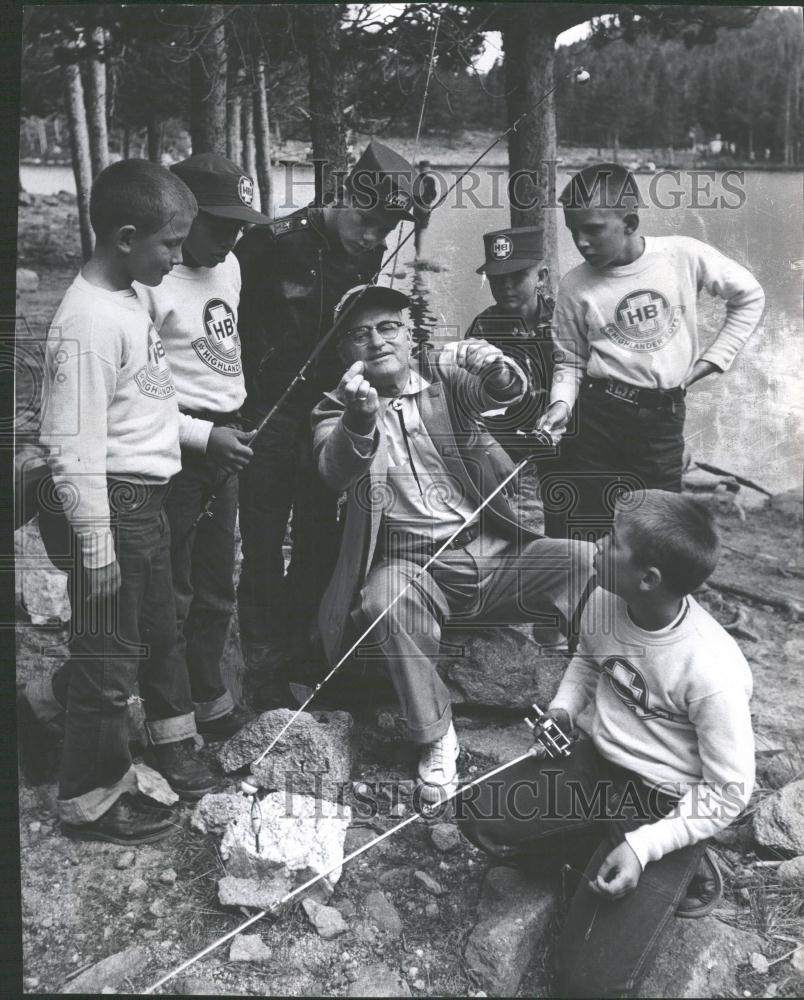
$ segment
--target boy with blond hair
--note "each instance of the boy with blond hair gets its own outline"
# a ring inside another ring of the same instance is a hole
[[[711,514],[697,501],[666,491],[650,490],[627,497],[618,507],[612,532],[597,543],[595,565],[600,586],[593,592],[581,619],[580,644],[546,713],[567,733],[582,730],[566,759],[527,759],[458,804],[463,833],[494,857],[538,858],[553,836],[566,848],[591,833],[598,843],[570,906],[558,950],[560,996],[631,997],[699,866],[707,838],[731,823],[747,805],[754,784],[754,746],[749,704],[753,683],[748,665],[733,638],[690,596],[716,567],[719,545]]]

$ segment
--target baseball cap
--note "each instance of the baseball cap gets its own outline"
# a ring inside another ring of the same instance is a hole
[[[522,227],[520,228],[509,228],[488,233],[483,236],[486,260],[475,272],[479,274],[497,275],[522,270],[544,259],[543,238],[543,230],[537,227]]]
[[[402,220],[414,221],[412,185],[414,170],[408,161],[389,147],[376,140],[372,140],[363,152],[345,180],[345,186],[351,195],[354,206],[393,225]]]
[[[401,310],[410,306],[410,298],[401,291],[384,286],[368,284],[362,284],[353,287],[346,292],[335,306],[333,318],[335,323],[338,323],[350,304],[360,295],[360,304],[368,306],[381,305],[386,305],[395,310]]]
[[[254,180],[234,163],[217,153],[200,153],[192,156],[171,166],[171,171],[184,181],[193,193],[200,209],[210,215],[252,224],[267,224],[271,221],[269,217],[253,209]]]

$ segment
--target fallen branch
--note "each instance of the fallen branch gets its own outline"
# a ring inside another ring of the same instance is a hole
[[[712,474],[730,477],[740,484],[757,491],[769,497],[773,496],[772,492],[759,485],[751,480],[707,463],[697,461],[694,463],[699,468]]]
[[[710,588],[725,593],[744,598],[759,604],[764,604],[787,613],[796,619],[801,616],[802,610],[794,600],[784,595],[759,592],[748,588],[736,585],[724,580],[720,580],[714,577],[710,577],[707,582]]]

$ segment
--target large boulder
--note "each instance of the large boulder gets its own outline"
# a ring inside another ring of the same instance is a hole
[[[783,853],[794,855],[804,854],[804,778],[788,784],[761,800],[755,811],[753,821],[754,837],[759,844]]]
[[[301,878],[311,873],[320,874],[330,872],[329,881],[334,884],[339,877],[344,854],[343,848],[346,831],[351,821],[351,811],[348,807],[302,795],[275,792],[267,795],[260,801],[261,823],[258,846],[251,819],[251,798],[240,794],[217,793],[204,796],[196,806],[190,824],[201,832],[221,835],[220,852],[228,874],[236,878],[257,880],[275,877],[279,868],[284,867]]]
[[[556,906],[556,894],[553,885],[542,880],[536,880],[513,868],[496,867],[489,870],[485,879],[478,908],[478,920],[467,941],[464,952],[464,964],[468,977],[491,996],[515,996],[522,977],[533,961]]]
[[[18,599],[27,612],[34,626],[70,622],[71,613],[66,574],[54,568],[46,552],[36,518],[15,531],[15,589]]]
[[[260,787],[319,797],[335,801],[351,776],[353,719],[348,713],[340,711],[333,712],[301,713],[267,756],[257,764],[253,763],[265,750],[295,714],[287,708],[263,713],[220,747],[216,755],[225,772],[233,772],[251,764],[251,773]]]
[[[556,691],[568,663],[567,655],[540,655],[538,646],[523,633],[509,626],[492,629],[450,630],[444,635],[444,650],[438,668],[450,692],[453,704],[475,705],[512,710],[525,708],[535,701],[544,708]]]
[[[673,918],[663,936],[655,957],[635,995],[644,998],[676,997],[680,998],[737,996],[736,968],[748,959],[751,953],[762,950],[761,940],[755,933],[739,930],[711,915],[698,919]]]

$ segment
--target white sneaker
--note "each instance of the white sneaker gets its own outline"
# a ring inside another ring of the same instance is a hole
[[[460,750],[453,724],[450,723],[448,730],[442,737],[424,747],[418,766],[419,785],[423,801],[440,802],[449,794],[456,790],[458,783],[456,763]]]

